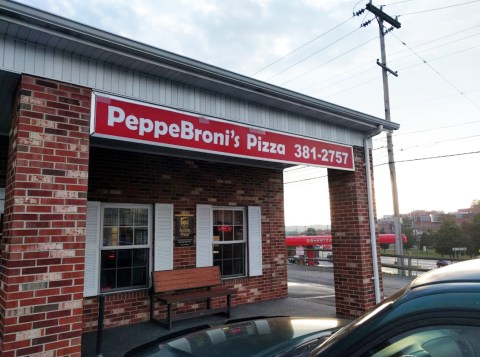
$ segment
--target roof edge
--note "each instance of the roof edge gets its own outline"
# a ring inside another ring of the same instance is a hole
[[[372,128],[382,124],[386,130],[397,130],[401,126],[396,123],[334,104],[278,86],[271,84],[180,55],[157,48],[140,42],[123,37],[46,12],[42,10],[8,0],[0,0],[0,16],[21,21],[26,26],[36,25],[69,37],[72,41],[81,39],[91,46],[104,48],[122,52],[127,55],[132,55],[138,58],[144,58],[161,65],[167,65],[182,71],[187,71],[193,75],[225,83],[247,91],[254,92],[261,96],[275,97],[283,101],[336,115],[353,122],[361,122]]]

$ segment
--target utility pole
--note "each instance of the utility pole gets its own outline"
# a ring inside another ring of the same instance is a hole
[[[385,119],[391,122],[388,79],[388,72],[398,77],[398,74],[387,67],[385,44],[385,33],[383,27],[384,21],[388,23],[395,28],[399,29],[402,25],[398,21],[382,11],[382,7],[379,9],[372,5],[371,1],[366,5],[366,9],[376,16],[379,26],[380,43],[381,53],[381,63],[377,58],[377,63],[382,69],[383,85],[384,97]],[[387,144],[388,160],[391,182],[394,213],[395,245],[395,254],[398,255],[403,256],[403,244],[401,236],[401,227],[399,207],[398,193],[393,146],[392,133],[387,130]],[[398,264],[402,275],[404,275],[403,265],[403,259],[399,259]]]

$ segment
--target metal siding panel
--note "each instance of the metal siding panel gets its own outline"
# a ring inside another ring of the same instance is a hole
[[[79,65],[80,73],[80,83],[82,86],[86,86],[88,85],[89,71],[90,70],[89,63],[87,59],[81,58],[80,61],[80,67]]]
[[[50,49],[46,49],[44,53],[44,67],[43,67],[46,78],[50,78],[54,76],[54,60],[55,54],[54,50]]]
[[[64,52],[63,58],[63,62],[62,75],[61,80],[63,81],[70,82],[72,81],[73,69],[73,59],[71,54],[65,54]]]
[[[25,53],[26,55],[25,43],[23,42],[16,41],[15,46],[15,55],[14,68],[16,71],[23,72],[25,69]]]
[[[88,63],[88,67],[87,86],[94,88],[96,87],[96,75],[98,70],[97,65],[97,63],[93,60],[89,60]]]
[[[66,78],[69,78],[68,82],[80,83],[81,73],[80,75],[81,68],[81,64],[77,57],[72,55],[70,58],[70,67],[71,65],[70,71],[70,75],[66,74]]]
[[[105,65],[101,63],[97,62],[96,65],[95,78],[96,88],[101,89],[103,89],[104,85],[104,77]]]
[[[53,77],[54,79],[58,79],[62,78],[63,61],[63,57],[59,52],[55,51],[53,59]]]
[[[153,92],[154,80],[152,76],[150,76],[147,78],[146,85],[146,96],[147,100],[153,102],[154,100],[153,96]]]
[[[28,73],[32,73],[35,72],[35,59],[38,57],[42,57],[37,55],[35,46],[31,44],[27,43],[25,45],[24,62],[24,66],[23,71]],[[42,67],[42,71],[43,73],[43,69]]]
[[[139,77],[139,97],[145,100],[147,100],[147,91],[146,87],[147,79],[145,74],[141,74]]]
[[[110,66],[106,65],[104,68],[104,72],[103,79],[104,77],[103,89],[108,91],[112,91],[112,70]]]
[[[172,93],[171,97],[172,99],[171,106],[174,107],[179,107],[179,85],[176,83],[172,83],[171,89]]]
[[[132,77],[133,77],[132,85],[132,89],[131,96],[136,97],[138,97],[140,92],[139,87],[139,74],[136,72],[134,72]]]
[[[32,68],[33,69],[28,72],[41,73],[46,73],[46,50],[44,47],[36,46],[29,49],[33,54],[33,56],[29,56],[30,60],[31,62],[32,60]],[[27,68],[31,65],[29,64],[28,63]]]
[[[170,106],[172,105],[172,87],[173,85],[171,81],[165,81],[165,105]]]

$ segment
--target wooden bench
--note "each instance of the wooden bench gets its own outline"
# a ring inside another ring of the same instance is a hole
[[[152,273],[153,286],[150,301],[150,317],[151,321],[158,322],[170,329],[173,327],[171,322],[200,316],[220,313],[230,317],[230,309],[231,295],[233,291],[222,285],[220,270],[218,266],[205,267],[164,271],[156,271]],[[184,314],[176,314],[173,310],[174,304],[202,300],[207,302],[207,309]],[[165,320],[162,320],[154,318],[154,301],[159,301],[167,305],[167,316]],[[211,303],[211,298],[220,297],[227,297],[227,302],[226,307],[216,308],[212,308]]]

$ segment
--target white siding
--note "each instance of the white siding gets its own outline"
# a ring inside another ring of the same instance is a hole
[[[229,97],[221,93],[212,93],[187,85],[164,79],[148,74],[125,69],[120,66],[93,60],[89,58],[58,49],[54,50],[45,46],[17,41],[7,36],[0,36],[0,69],[18,73],[23,73],[88,87],[96,90],[109,92],[111,94],[171,107],[219,118],[280,131],[287,131],[296,134],[349,145],[363,145],[362,133],[346,128],[296,115],[280,110],[276,110],[254,103]],[[105,53],[105,60],[114,60],[120,63],[127,60],[123,58],[112,59],[110,54]]]

